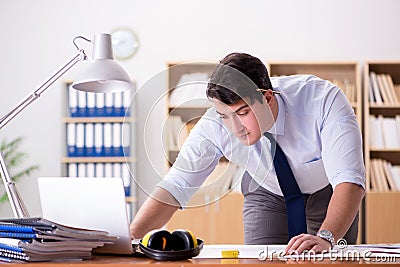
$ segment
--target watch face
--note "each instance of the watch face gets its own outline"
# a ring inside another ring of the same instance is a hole
[[[319,231],[319,236],[326,238],[332,238],[333,236],[331,232],[327,230],[323,230]]]
[[[113,53],[116,58],[120,59],[124,59],[132,57],[136,52],[139,47],[139,40],[137,36],[132,30],[128,29],[118,29],[114,31],[113,31],[111,35],[112,35],[112,39]]]

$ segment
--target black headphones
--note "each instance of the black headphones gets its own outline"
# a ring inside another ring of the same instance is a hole
[[[191,231],[187,230],[176,230],[171,233],[166,230],[153,230],[146,234],[143,238],[139,243],[140,249],[145,255],[151,258],[158,260],[179,260],[188,259],[198,255],[203,247],[203,241],[195,237]]]

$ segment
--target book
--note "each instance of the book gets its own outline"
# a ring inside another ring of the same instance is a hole
[[[378,163],[377,159],[373,159],[375,160],[371,160],[371,168],[374,175],[370,177],[375,179],[370,183],[373,185],[375,193],[376,192],[382,192],[383,190],[383,188],[381,182],[380,175],[381,175],[379,171]]]
[[[369,120],[369,138],[370,144],[372,148],[382,148],[384,147],[383,134],[382,126],[383,122],[383,117],[382,115],[378,115],[378,117],[373,116],[375,115],[370,115]]]
[[[390,191],[398,191],[397,186],[395,183],[393,178],[392,165],[391,163],[387,161],[383,161],[384,166],[387,179]]]
[[[369,103],[371,103],[375,104],[376,102],[374,92],[372,81],[372,79],[369,79],[369,88],[368,86],[369,92]]]
[[[370,72],[370,76],[371,86],[372,86],[375,98],[376,104],[382,104],[383,102],[382,96],[380,90],[377,80],[376,73],[374,72]]]
[[[378,179],[378,183],[380,183],[382,193],[383,192],[388,192],[389,190],[388,182],[387,179],[384,168],[384,161],[381,159],[377,159],[377,167],[379,174]]]
[[[6,235],[8,232],[9,236],[0,238],[0,260],[10,261],[17,260],[34,262],[37,261],[54,261],[67,260],[71,259],[76,260],[90,259],[93,249],[104,246],[106,244],[112,244],[119,237],[111,236],[105,231],[70,227],[41,218],[23,218],[19,219],[0,219],[0,234]]]
[[[383,81],[383,77],[381,74],[377,74],[376,77],[377,83],[383,99],[384,104],[393,104],[394,102],[394,100],[390,92],[386,86],[386,85]]]
[[[393,179],[395,183],[397,188],[398,188],[398,191],[400,191],[400,166],[392,166],[393,175]]]
[[[370,178],[370,186],[369,190],[372,192],[378,191],[376,178],[375,175],[375,170],[374,166],[375,164],[375,160],[371,160],[370,165],[370,175],[369,180]]]
[[[397,128],[396,122],[395,118],[388,117],[384,117],[382,121],[381,120],[382,126],[382,130],[384,142],[384,147],[387,148],[399,148],[400,146],[399,138]]]
[[[392,104],[399,104],[399,100],[396,93],[394,88],[393,83],[391,83],[388,77],[389,76],[390,78],[390,75],[386,74],[380,74],[382,84],[383,84],[386,89],[389,93],[391,97],[392,101]]]

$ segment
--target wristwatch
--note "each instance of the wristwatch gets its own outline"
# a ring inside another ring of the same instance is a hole
[[[328,230],[321,230],[317,232],[316,236],[317,236],[331,243],[331,247],[332,249],[335,245],[335,240],[333,234]]]

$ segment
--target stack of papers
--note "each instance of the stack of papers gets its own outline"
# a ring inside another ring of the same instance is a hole
[[[104,231],[68,227],[42,218],[24,218],[22,219],[10,219],[0,220],[0,260],[9,262],[16,261],[26,261],[30,262],[45,261],[79,260],[90,259],[93,248],[101,247],[107,244],[111,244],[118,238],[110,235]]]

